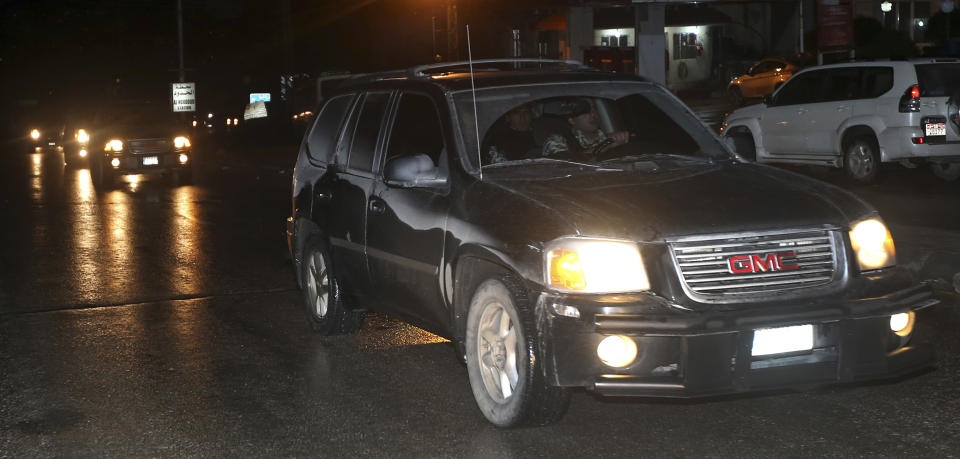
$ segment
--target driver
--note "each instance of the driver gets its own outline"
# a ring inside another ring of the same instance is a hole
[[[593,100],[589,98],[577,98],[571,102],[566,119],[569,124],[569,133],[556,133],[547,137],[543,146],[543,156],[548,157],[564,152],[579,151],[589,160],[593,160],[594,149],[604,144],[608,144],[605,148],[613,147],[625,144],[629,141],[629,132],[621,131],[606,133],[599,128],[599,117]]]

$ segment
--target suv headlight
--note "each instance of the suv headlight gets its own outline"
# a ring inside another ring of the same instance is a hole
[[[893,240],[889,231],[879,218],[870,218],[853,224],[849,234],[853,250],[856,254],[858,263],[861,271],[866,271],[879,269],[896,265],[896,254]]]
[[[79,129],[76,134],[76,140],[80,143],[87,143],[89,140],[89,136],[85,130],[86,129]]]
[[[174,145],[176,149],[181,149],[186,148],[191,146],[191,144],[188,138],[184,136],[179,136],[174,139]]]
[[[581,293],[615,293],[645,291],[650,288],[642,257],[637,243],[629,241],[577,238],[562,238],[548,244],[545,257],[546,283],[558,291]]]
[[[122,151],[124,147],[123,141],[118,139],[112,139],[106,143],[104,149],[107,153],[112,151],[115,152]]]
[[[35,140],[39,139],[40,135],[40,131],[37,129],[33,129],[30,134],[30,135],[33,140]]]

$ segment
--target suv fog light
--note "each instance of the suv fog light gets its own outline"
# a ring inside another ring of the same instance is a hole
[[[605,364],[612,367],[619,368],[624,367],[634,362],[637,356],[637,347],[635,341],[628,337],[620,335],[612,335],[603,339],[598,346],[597,350],[597,354],[601,361]]]
[[[81,158],[85,158],[86,157],[88,153],[85,149],[81,149],[78,154]]]
[[[890,318],[890,329],[898,336],[904,337],[911,334],[915,323],[915,313],[911,310],[910,312],[894,314]]]
[[[187,163],[189,158],[188,157],[186,154],[180,154],[178,158],[180,163],[181,164],[185,164]]]
[[[120,163],[120,160],[117,158],[113,158],[111,161],[111,165],[116,168],[119,167]]]

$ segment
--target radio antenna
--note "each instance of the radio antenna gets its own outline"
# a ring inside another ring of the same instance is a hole
[[[467,23],[466,29],[468,56],[473,104],[475,128],[475,134],[477,146],[478,168],[481,182],[483,180],[482,163],[482,157],[478,123],[478,115],[474,77],[472,58],[472,51],[470,37],[470,27]]]

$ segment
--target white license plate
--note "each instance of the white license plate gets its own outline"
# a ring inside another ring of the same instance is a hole
[[[54,142],[48,142],[48,145],[50,146],[54,146],[57,144]]]
[[[142,164],[145,165],[158,165],[158,157],[154,156],[147,156],[149,157],[144,157],[142,160]]]
[[[946,132],[945,123],[925,123],[925,136],[945,136]]]
[[[796,326],[755,330],[754,335],[752,351],[752,356],[759,356],[776,354],[809,350],[813,349],[813,325],[808,324]]]

